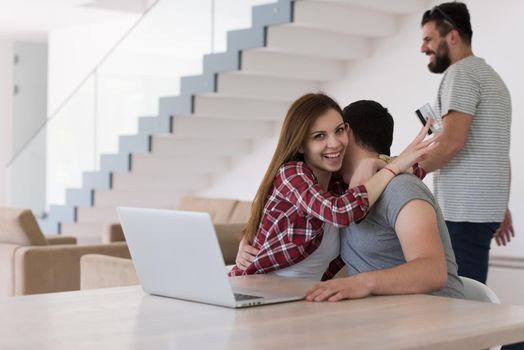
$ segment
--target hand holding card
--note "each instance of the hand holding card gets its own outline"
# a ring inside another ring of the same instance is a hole
[[[439,117],[437,117],[430,104],[426,102],[426,104],[415,111],[416,114],[423,125],[425,126],[428,118],[432,118],[433,122],[428,133],[430,136],[433,132],[435,133],[439,133],[443,130],[442,119]]]

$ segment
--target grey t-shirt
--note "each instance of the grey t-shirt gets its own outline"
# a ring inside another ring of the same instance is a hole
[[[350,275],[375,270],[391,268],[406,263],[401,245],[395,230],[395,225],[397,217],[402,208],[409,202],[416,199],[427,201],[436,211],[438,227],[447,263],[448,273],[448,279],[446,287],[442,290],[431,294],[442,296],[463,298],[463,285],[457,274],[457,266],[448,231],[442,213],[431,192],[418,178],[412,175],[402,174],[393,179],[387,187],[380,198],[370,210],[366,218],[358,224],[352,224],[348,227],[341,230],[341,255],[347,266]]]

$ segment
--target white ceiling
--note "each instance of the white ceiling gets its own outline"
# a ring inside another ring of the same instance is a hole
[[[134,17],[143,12],[152,1],[148,0],[0,0],[0,38],[9,40],[47,42],[47,33],[54,29],[110,20]]]

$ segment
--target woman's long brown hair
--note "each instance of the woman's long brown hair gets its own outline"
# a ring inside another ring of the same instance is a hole
[[[241,235],[250,243],[252,243],[261,221],[264,207],[273,185],[274,180],[279,168],[288,161],[295,160],[304,160],[299,151],[305,140],[310,128],[317,118],[324,114],[330,109],[335,109],[342,117],[342,112],[340,107],[333,99],[326,95],[321,93],[310,93],[301,97],[292,104],[288,111],[283,124],[275,152],[253,201],[251,208],[251,214],[246,226]]]

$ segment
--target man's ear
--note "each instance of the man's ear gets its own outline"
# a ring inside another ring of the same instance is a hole
[[[456,45],[460,43],[461,42],[461,38],[459,33],[458,30],[454,29],[452,30],[451,30],[447,38],[448,40],[448,44],[452,45]]]
[[[349,124],[350,123],[345,123],[345,127],[348,135],[349,137],[352,133],[352,130]]]

